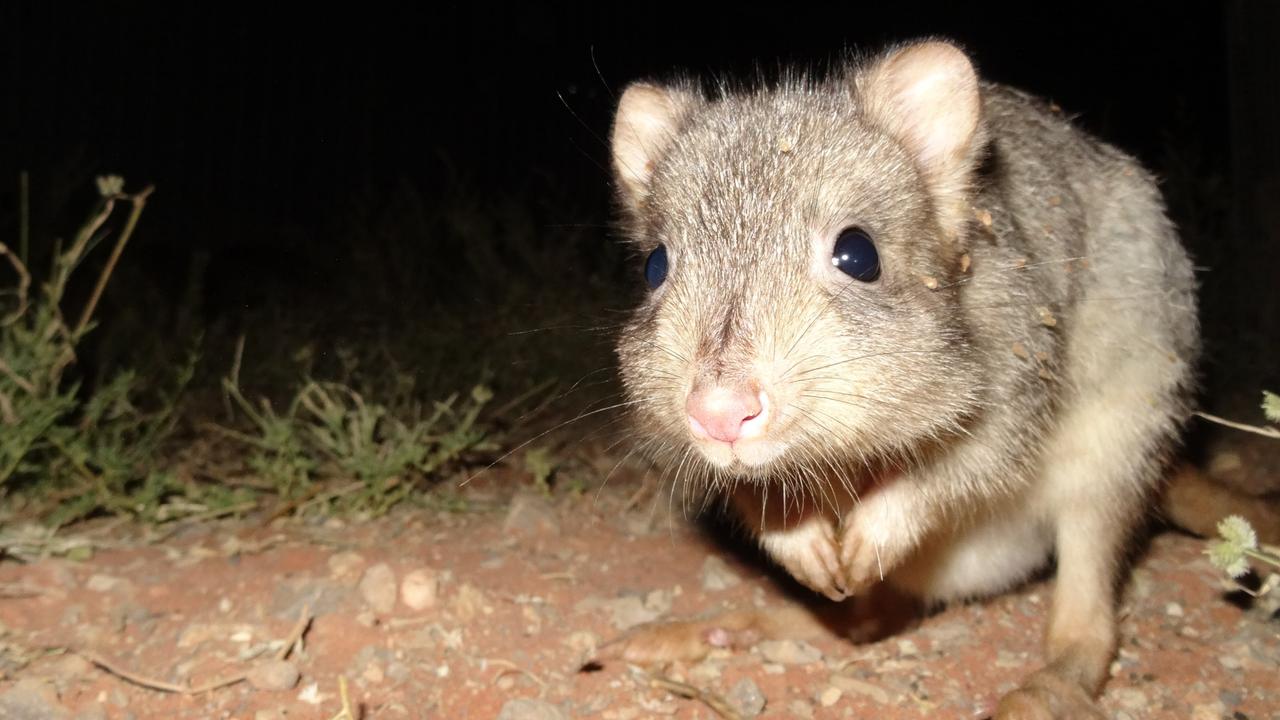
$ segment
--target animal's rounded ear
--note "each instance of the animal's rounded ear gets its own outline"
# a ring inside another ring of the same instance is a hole
[[[688,89],[665,87],[639,81],[629,86],[621,98],[614,122],[611,140],[613,165],[622,199],[630,211],[637,209],[647,194],[655,165],[667,150],[691,109],[703,101],[701,97]]]
[[[962,50],[948,42],[926,41],[897,48],[880,57],[855,77],[856,91],[866,118],[898,139],[912,156],[936,200],[945,226],[950,232],[959,228],[954,223],[963,221],[956,213],[964,214],[965,197],[971,176],[983,151],[984,139],[979,81],[972,63]]]

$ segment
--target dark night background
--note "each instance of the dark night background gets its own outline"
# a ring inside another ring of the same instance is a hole
[[[1215,349],[1215,357],[1249,355],[1275,340],[1275,247],[1244,231],[1233,211],[1233,137],[1259,142],[1259,133],[1243,129],[1231,79],[1247,81],[1242,97],[1271,85],[1257,78],[1257,37],[1276,28],[1268,3],[1197,3],[1148,9],[1115,2],[1068,6],[1023,3],[1019,11],[961,3],[847,3],[840,7],[764,5],[697,10],[691,5],[423,4],[391,10],[356,4],[339,9],[123,4],[5,3],[0,17],[0,238],[15,235],[17,172],[30,171],[35,243],[72,231],[89,206],[93,175],[109,171],[157,188],[103,315],[143,306],[119,327],[158,330],[170,341],[198,326],[209,331],[205,353],[218,354],[217,338],[260,329],[265,317],[332,336],[405,332],[443,321],[423,308],[443,308],[480,325],[503,288],[520,285],[530,327],[557,313],[581,324],[621,304],[604,293],[556,300],[565,287],[632,283],[624,254],[611,248],[606,138],[616,96],[629,80],[681,71],[746,75],[793,62],[820,67],[850,50],[873,50],[890,41],[937,34],[956,38],[972,52],[983,75],[1050,97],[1091,130],[1140,157],[1164,177],[1173,212],[1203,267],[1212,337],[1232,336],[1244,346]],[[488,250],[478,259],[452,211],[465,204]],[[105,362],[123,361],[146,342],[116,341],[103,329]],[[510,261],[560,244],[574,249],[549,261]],[[1251,382],[1273,382],[1274,375],[1254,370]],[[442,241],[436,217],[452,218]],[[1243,52],[1246,70],[1231,70]]]

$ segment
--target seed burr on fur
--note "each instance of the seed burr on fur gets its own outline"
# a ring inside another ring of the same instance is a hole
[[[1002,593],[1057,558],[1056,582],[1046,638],[1046,665],[1000,701],[997,718],[1101,717],[1094,702],[1116,645],[1115,605],[1126,544],[1145,519],[1186,416],[1199,344],[1193,271],[1151,176],[1127,155],[1075,128],[1049,104],[1013,89],[981,81],[965,53],[944,41],[900,45],[820,80],[794,75],[767,87],[704,94],[696,83],[633,83],[621,98],[611,140],[624,230],[642,257],[649,291],[619,336],[620,371],[647,451],[667,463],[673,480],[726,499],[770,556],[802,583],[834,600],[859,595],[880,580],[931,603]]]

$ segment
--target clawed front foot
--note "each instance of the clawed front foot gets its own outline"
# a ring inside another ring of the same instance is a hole
[[[839,559],[839,552],[835,537],[835,528],[831,521],[823,517],[814,515],[790,529],[762,532],[761,542],[766,551],[793,577],[802,584],[834,601],[840,601],[849,597]]]
[[[840,547],[840,560],[845,587],[852,593],[858,593],[883,579],[891,566],[891,562],[896,562],[883,547],[867,537],[863,528],[855,520],[847,523],[842,532]]]

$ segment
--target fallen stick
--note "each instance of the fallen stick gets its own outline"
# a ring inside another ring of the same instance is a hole
[[[219,679],[197,686],[176,684],[146,676],[130,671],[94,653],[86,651],[73,651],[79,656],[108,673],[138,686],[159,691],[187,695],[198,695],[242,682],[247,679],[247,671],[242,671],[228,677]],[[302,638],[313,619],[308,606],[304,606],[296,623],[275,656],[276,661],[286,659],[294,647]]]
[[[742,716],[722,697],[717,694],[680,681],[650,673],[647,676],[652,687],[665,690],[679,697],[698,701],[706,706],[720,717],[726,720],[742,720]]]

